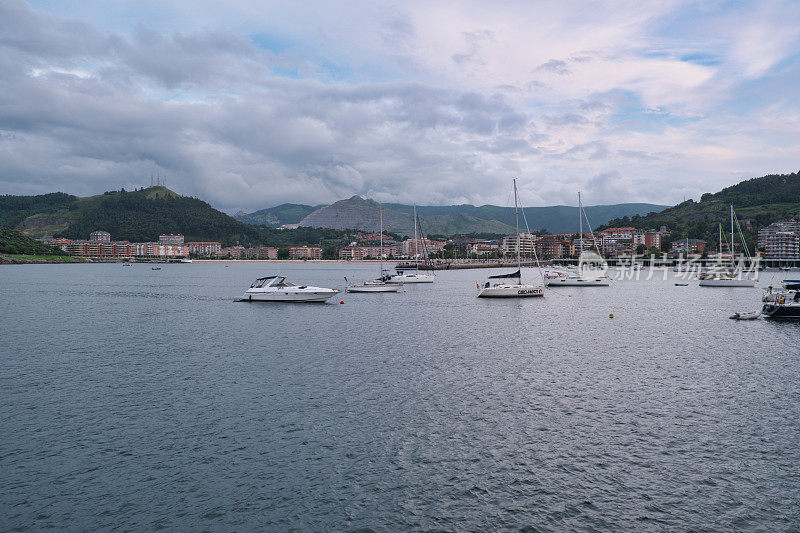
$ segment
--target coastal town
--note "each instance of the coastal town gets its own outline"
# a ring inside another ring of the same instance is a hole
[[[390,260],[419,259],[499,259],[516,254],[542,260],[555,260],[575,258],[583,251],[595,251],[607,259],[622,259],[637,256],[676,258],[690,255],[707,257],[712,254],[728,256],[742,252],[741,242],[712,243],[692,238],[672,238],[670,230],[663,227],[645,231],[629,227],[613,227],[594,232],[551,234],[524,233],[491,239],[485,238],[455,237],[441,241],[425,237],[400,239],[385,236],[381,247],[380,234],[353,231],[349,245],[335,248],[308,245],[284,247],[259,246],[247,247],[239,245],[225,246],[219,241],[186,241],[183,234],[161,234],[156,242],[115,241],[109,232],[99,230],[92,232],[87,240],[73,240],[61,238],[39,239],[76,257],[115,259],[149,258],[174,259],[181,258],[251,260],[373,260],[381,258]],[[773,260],[800,260],[800,222],[790,219],[773,223],[758,230],[756,257]],[[753,229],[750,220],[739,221],[746,229]]]

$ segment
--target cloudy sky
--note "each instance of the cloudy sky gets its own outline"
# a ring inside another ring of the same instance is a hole
[[[431,204],[508,202],[510,177],[518,176],[525,205],[575,204],[576,191],[583,190],[588,204],[640,201],[671,204],[757,175],[800,170],[800,2],[548,1],[261,2],[245,0],[45,1],[0,0],[0,193],[35,194],[59,190],[79,195],[149,185],[151,175],[167,176],[167,186],[183,194],[197,196],[226,211],[259,209],[284,202],[325,203],[360,193],[384,201]]]

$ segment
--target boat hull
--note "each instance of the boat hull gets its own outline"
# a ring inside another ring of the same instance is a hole
[[[399,292],[402,288],[401,284],[387,284],[383,285],[373,285],[351,286],[345,288],[346,292],[351,293],[378,293]]]
[[[485,287],[479,290],[478,297],[483,298],[510,298],[533,297],[542,297],[544,292],[543,287],[530,285],[494,285],[496,286]]]
[[[592,279],[570,278],[552,278],[550,279],[546,279],[546,286],[561,286],[578,287],[609,286],[610,284],[609,279]]]
[[[762,314],[769,318],[800,319],[800,305],[779,305],[768,303],[762,307]]]
[[[699,286],[706,287],[754,287],[756,283],[752,280],[744,279],[708,279],[699,281]]]
[[[241,300],[247,301],[272,302],[320,303],[325,302],[340,291],[329,289],[322,289],[317,291],[280,291],[258,292],[246,292]]]
[[[404,274],[394,276],[387,281],[387,283],[396,284],[419,283],[434,283],[435,276],[431,274],[412,274],[408,275]]]

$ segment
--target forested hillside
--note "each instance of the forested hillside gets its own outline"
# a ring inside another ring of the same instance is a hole
[[[20,254],[33,255],[56,256],[64,256],[68,255],[59,248],[47,245],[27,236],[20,232],[9,228],[0,226],[0,253],[7,254]]]
[[[784,175],[771,175],[747,180],[726,188],[714,194],[710,193],[703,194],[700,202],[689,200],[658,213],[653,213],[643,216],[624,217],[611,220],[605,227],[631,226],[640,229],[658,228],[663,225],[671,231],[669,241],[685,238],[696,238],[707,240],[715,250],[717,246],[720,223],[725,232],[730,233],[730,206],[732,205],[739,220],[745,222],[742,226],[746,241],[751,252],[755,249],[758,229],[778,220],[790,218],[800,219],[800,174],[793,173]]]
[[[87,239],[91,231],[100,230],[111,232],[112,239],[139,242],[156,241],[160,234],[171,233],[184,234],[186,241],[219,241],[226,245],[238,244],[246,245],[285,246],[334,242],[345,239],[345,232],[330,229],[300,228],[296,230],[282,230],[245,224],[217,210],[199,199],[181,196],[166,188],[157,186],[135,191],[113,191],[87,198],[80,198],[62,193],[33,196],[0,196],[0,218],[5,226],[14,226],[28,234],[36,236],[49,235],[74,239]]]

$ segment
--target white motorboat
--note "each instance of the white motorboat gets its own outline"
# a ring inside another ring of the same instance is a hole
[[[398,292],[402,287],[402,283],[387,283],[385,273],[383,267],[383,233],[382,210],[382,205],[380,208],[380,240],[379,257],[380,261],[379,272],[379,278],[374,280],[366,281],[361,284],[351,284],[345,276],[347,285],[345,290],[349,293],[379,293]]]
[[[516,180],[514,177],[513,182],[517,236],[516,243],[517,271],[512,273],[489,276],[489,279],[503,279],[504,281],[494,283],[487,281],[482,287],[478,283],[478,298],[509,298],[532,297],[542,297],[544,294],[544,287],[540,285],[523,284],[521,273],[520,244],[518,195],[517,194]],[[511,279],[516,279],[518,283],[511,283]]]
[[[285,276],[269,276],[262,278],[258,278],[244,294],[240,301],[264,301],[287,302],[324,302],[340,292],[338,290],[311,286],[297,285],[287,282]]]
[[[420,273],[419,268],[419,241],[417,231],[418,220],[416,210],[416,205],[414,205],[414,231],[415,253],[415,258],[414,263],[416,267],[412,270],[397,270],[397,274],[388,277],[385,281],[392,284],[419,283],[433,283],[435,279],[435,275],[431,272],[430,274]]]

